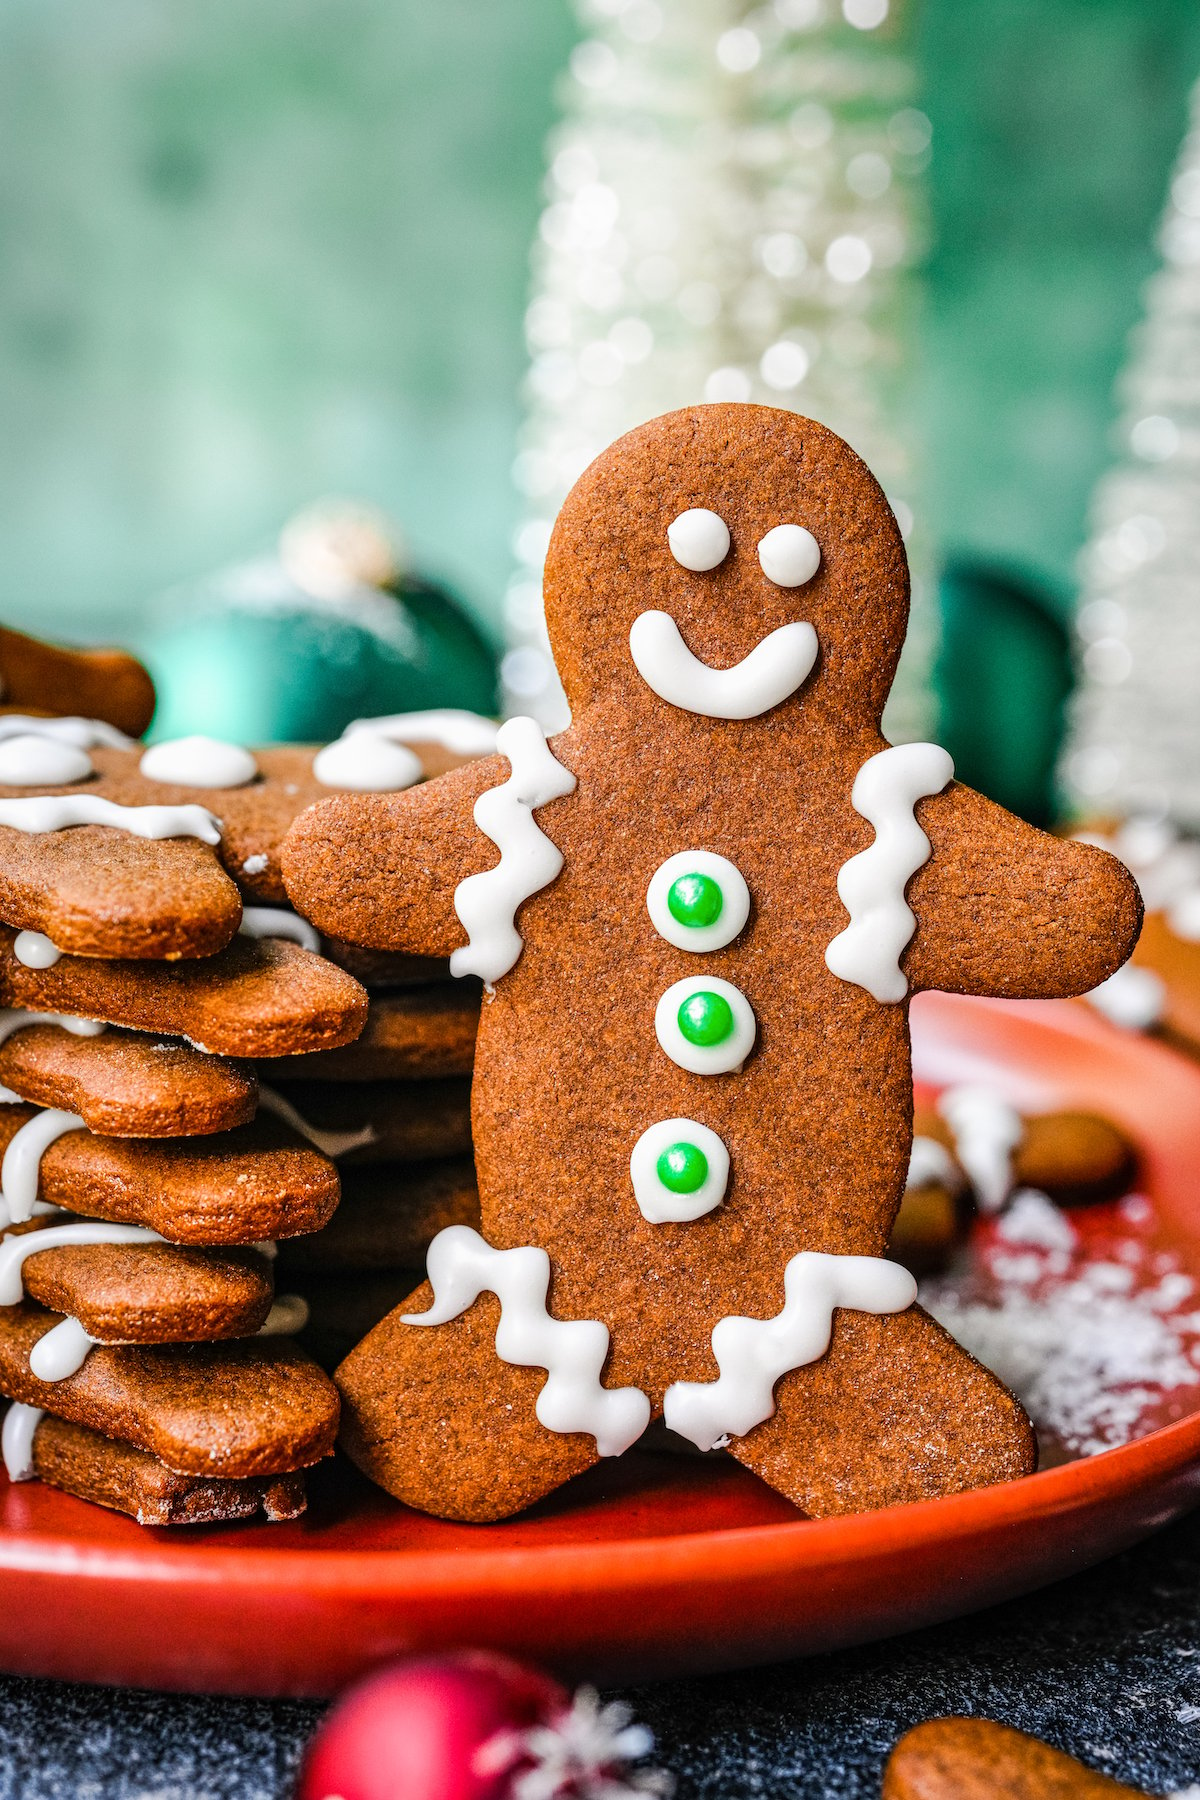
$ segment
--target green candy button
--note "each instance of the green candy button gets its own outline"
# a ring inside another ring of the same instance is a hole
[[[690,873],[678,877],[671,885],[667,897],[668,910],[677,922],[685,927],[700,928],[710,926],[718,920],[723,907],[723,894],[720,884],[711,876],[700,873]]]
[[[734,1015],[728,1000],[721,994],[705,990],[692,992],[682,1003],[677,1014],[678,1027],[683,1037],[690,1043],[699,1047],[712,1047],[723,1043],[734,1031]]]
[[[686,1141],[681,1141],[666,1147],[657,1159],[656,1169],[659,1181],[671,1192],[684,1195],[696,1193],[708,1178],[709,1166],[707,1158],[697,1145]]]

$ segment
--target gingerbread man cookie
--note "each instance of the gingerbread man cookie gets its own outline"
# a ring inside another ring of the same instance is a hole
[[[377,1481],[416,1508],[476,1521],[508,1515],[639,1439],[654,1414],[702,1449],[722,1446],[813,1516],[930,1497],[1031,1470],[1032,1431],[1016,1400],[915,1305],[913,1277],[883,1257],[908,1170],[912,1114],[907,998],[925,988],[1014,996],[1059,995],[1091,988],[1129,955],[1141,917],[1136,887],[1113,857],[1041,834],[952,780],[951,758],[934,745],[887,746],[879,725],[907,622],[904,545],[880,488],[852,451],[823,426],[772,408],[718,404],[667,415],[622,438],[585,471],[559,514],[546,563],[547,624],[575,723],[550,744],[530,719],[508,721],[494,756],[401,795],[335,797],[303,814],[285,840],[281,865],[291,901],[324,931],[376,948],[442,958],[485,981],[472,1106],[482,1230],[457,1223],[433,1240],[427,1285],[371,1332],[340,1368],[349,1454]]]

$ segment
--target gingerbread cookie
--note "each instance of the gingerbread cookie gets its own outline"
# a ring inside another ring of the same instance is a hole
[[[883,1779],[882,1800],[1146,1800],[1144,1793],[1091,1770],[1075,1759],[1018,1730],[983,1719],[945,1718],[921,1724],[902,1737],[890,1756]]]
[[[69,744],[29,717],[24,734],[0,738],[0,920],[29,935],[25,956],[52,960],[55,951],[125,959],[208,956],[225,946],[239,928],[260,933],[275,930],[316,950],[316,933],[293,916],[242,908],[241,893],[259,902],[285,898],[278,867],[278,845],[295,815],[334,787],[391,791],[462,764],[465,757],[438,741],[414,740],[415,748],[391,740],[407,717],[426,733],[445,715],[427,714],[360,722],[342,742],[318,751],[297,747],[249,748],[199,735],[142,748],[113,746],[94,727]],[[451,742],[495,744],[495,726],[462,714],[475,728],[446,729]]]
[[[307,1293],[306,1276],[420,1268],[431,1240],[445,1227],[455,1224],[478,1226],[480,1213],[473,1163],[467,1156],[408,1166],[387,1165],[349,1170],[342,1177],[342,1202],[330,1222],[313,1236],[297,1237],[280,1246],[279,1267],[289,1280]]]
[[[29,1302],[0,1307],[0,1386],[12,1399],[148,1451],[177,1474],[227,1479],[273,1476],[304,1469],[332,1452],[337,1426],[337,1391],[310,1358],[287,1340],[255,1338],[220,1344],[96,1346],[76,1373],[53,1381],[37,1376],[29,1361],[38,1344],[61,1323],[55,1315]]]
[[[9,1010],[0,1014],[0,1084],[26,1101],[79,1114],[91,1131],[110,1136],[158,1137],[203,1135],[226,1131],[254,1118],[259,1090],[252,1072],[243,1065],[197,1051],[187,1045],[108,1027],[99,1022],[58,1015]]]
[[[271,1523],[297,1518],[306,1508],[304,1485],[299,1473],[265,1478],[226,1479],[179,1475],[147,1452],[34,1409],[16,1405],[6,1416],[14,1453],[9,1463],[9,1480],[37,1478],[79,1498],[131,1516],[141,1525],[164,1526],[229,1523],[254,1517],[260,1510]]]
[[[64,955],[47,968],[31,969],[16,957],[12,932],[0,927],[0,1005],[33,1011],[63,1013],[152,1032],[181,1036],[201,1051],[237,1057],[280,1057],[349,1043],[361,1032],[367,1016],[367,995],[352,977],[315,953],[282,939],[237,938],[221,954],[193,962],[118,962]]]
[[[349,1453],[374,1479],[419,1509],[470,1520],[505,1516],[639,1438],[654,1414],[703,1450],[721,1444],[813,1516],[923,1498],[1028,1472],[1035,1458],[1031,1428],[1015,1399],[915,1306],[912,1275],[883,1256],[904,1183],[912,1128],[907,996],[926,988],[1028,997],[1086,990],[1128,955],[1141,918],[1136,888],[1114,858],[1042,835],[952,780],[950,757],[933,745],[886,746],[878,725],[904,634],[908,580],[901,535],[871,474],[832,432],[790,413],[728,404],[670,414],[619,440],[575,484],[554,529],[546,566],[547,624],[575,723],[550,745],[531,720],[508,721],[493,757],[398,796],[334,797],[300,816],[281,859],[291,901],[323,931],[390,951],[442,957],[486,983],[472,1102],[483,1233],[453,1225],[430,1247],[429,1284],[373,1331],[340,1369]]]
[[[89,1132],[76,1114],[0,1102],[0,1174],[11,1221],[22,1222],[38,1200],[98,1219],[153,1229],[174,1243],[197,1245],[242,1245],[318,1230],[332,1215],[340,1197],[337,1173],[330,1159],[269,1114],[230,1132],[196,1138],[106,1138]]]
[[[89,715],[131,738],[140,736],[149,725],[155,706],[154,687],[144,667],[127,652],[110,649],[75,649],[49,644],[8,628],[0,627],[0,728],[6,714]],[[83,726],[93,719],[76,717],[70,723]]]

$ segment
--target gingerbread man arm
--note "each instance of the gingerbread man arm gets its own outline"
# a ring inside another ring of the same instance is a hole
[[[347,794],[322,801],[306,810],[291,827],[280,854],[284,880],[291,903],[323,932],[371,948],[445,958],[467,941],[453,906],[457,884],[495,862],[497,853],[474,823],[473,812],[479,796],[504,781],[508,771],[504,757],[493,755],[396,794]]]
[[[1012,998],[1059,997],[1084,993],[1116,971],[1131,953],[1141,927],[1142,903],[1135,881],[1119,860],[1101,850],[1039,831],[969,788],[954,782],[944,792],[920,802],[916,816],[933,847],[931,858],[909,883],[906,898],[919,923],[902,963],[912,991],[927,989]]]

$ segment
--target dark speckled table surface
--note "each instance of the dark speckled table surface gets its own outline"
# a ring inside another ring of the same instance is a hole
[[[949,1712],[989,1716],[1023,1727],[1156,1796],[1200,1779],[1200,1519],[1200,1513],[1125,1555],[1027,1598],[963,1621],[822,1659],[632,1691],[629,1697],[658,1735],[660,1760],[678,1776],[680,1800],[749,1800],[749,1796],[875,1800],[885,1755],[902,1731],[919,1720]],[[11,1679],[0,1681],[0,1800],[286,1800],[302,1748],[321,1710],[309,1704],[178,1697]]]

